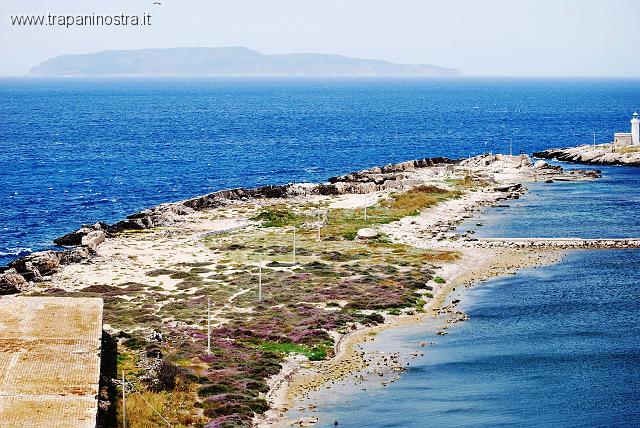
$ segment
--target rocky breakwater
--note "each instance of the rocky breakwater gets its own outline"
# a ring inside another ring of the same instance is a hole
[[[112,236],[129,231],[138,231],[178,225],[192,213],[222,206],[238,201],[269,198],[286,198],[311,195],[337,195],[351,193],[363,193],[396,188],[406,185],[411,185],[411,173],[420,168],[445,168],[460,162],[446,158],[424,158],[370,169],[330,178],[327,183],[273,185],[247,189],[241,188],[224,190],[177,202],[159,205],[133,214],[114,224],[98,223],[91,225],[84,225],[78,229],[55,239],[54,244],[65,247],[74,247],[59,251],[49,251],[37,252],[15,260],[6,267],[0,267],[0,295],[16,293],[29,290],[33,284],[59,271],[62,266],[87,260],[95,254],[99,245]]]
[[[557,238],[525,238],[501,239],[495,238],[475,239],[471,238],[466,240],[465,246],[484,248],[508,248],[531,249],[549,248],[550,249],[627,249],[631,248],[635,249],[640,248],[640,238],[604,239]]]
[[[640,147],[635,146],[617,147],[612,144],[604,144],[600,145],[586,145],[574,147],[551,149],[533,153],[533,156],[538,158],[597,165],[611,165],[640,166]]]

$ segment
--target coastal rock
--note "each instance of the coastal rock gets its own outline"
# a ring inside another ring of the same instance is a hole
[[[53,240],[55,244],[61,246],[76,246],[81,244],[83,237],[92,230],[86,227],[83,227],[75,231],[64,235]]]
[[[37,252],[16,260],[8,265],[9,267],[14,269],[28,281],[38,281],[42,280],[42,277],[55,273],[60,266],[60,253],[52,251],[45,251],[41,252]]]
[[[307,417],[302,417],[292,422],[292,426],[308,427],[311,426],[315,425],[319,420],[319,418],[314,416],[311,416]]]
[[[54,239],[54,244],[61,246],[75,246],[84,245],[82,242],[83,238],[89,234],[95,231],[100,231],[108,229],[108,225],[104,223],[98,222],[91,226],[84,225],[79,229],[75,231]]]
[[[522,155],[522,158],[520,162],[520,167],[528,167],[532,165],[531,159],[530,159],[528,155]]]
[[[194,208],[184,205],[187,201],[181,203],[163,204],[153,208],[144,210],[134,214],[127,216],[127,218],[113,225],[107,227],[107,231],[112,234],[130,230],[143,230],[158,227],[171,226],[180,221],[180,217],[194,212]],[[204,208],[205,204],[201,206]]]
[[[90,254],[88,248],[79,248],[63,251],[49,251],[37,252],[15,260],[8,265],[10,269],[6,273],[13,270],[27,281],[41,281],[43,277],[51,275],[55,273],[64,265],[81,262],[89,258]]]
[[[553,159],[561,161],[601,165],[615,165],[640,166],[640,148],[635,146],[623,147],[616,147],[612,144],[603,144],[601,145],[586,145],[574,147],[558,148],[535,152],[533,156],[544,159]]]
[[[60,265],[66,265],[74,263],[79,263],[84,261],[90,258],[91,254],[88,248],[82,247],[63,251],[58,253],[60,261]]]
[[[522,184],[518,183],[512,183],[514,184],[510,184],[499,186],[494,187],[494,190],[500,192],[513,192],[522,189]]]
[[[548,167],[549,165],[548,163],[542,160],[539,160],[534,163],[534,168],[539,169],[543,169]]]
[[[28,286],[28,284],[24,277],[17,272],[16,269],[9,269],[0,275],[0,295],[6,295],[19,293],[21,291],[25,290]]]
[[[91,251],[95,252],[98,246],[105,241],[106,237],[106,233],[101,230],[95,230],[90,232],[82,238],[81,243],[82,245],[88,247]]]

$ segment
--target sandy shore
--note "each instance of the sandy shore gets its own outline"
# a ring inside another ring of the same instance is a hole
[[[335,356],[328,361],[312,362],[296,359],[288,360],[281,373],[272,380],[271,391],[266,395],[272,409],[255,419],[255,425],[261,427],[294,425],[298,426],[313,425],[316,421],[313,416],[295,420],[287,419],[287,410],[298,406],[311,392],[330,387],[350,375],[366,369],[377,356],[364,353],[359,349],[362,343],[372,340],[381,331],[407,325],[432,321],[438,315],[446,315],[451,323],[465,320],[466,316],[456,309],[456,305],[447,302],[451,292],[461,287],[470,287],[495,277],[512,274],[520,269],[551,264],[562,258],[564,254],[558,250],[527,248],[484,248],[448,238],[453,227],[472,217],[475,213],[485,207],[498,204],[504,197],[504,193],[491,189],[480,189],[466,193],[462,198],[444,202],[413,217],[405,217],[396,222],[384,225],[380,229],[396,242],[422,248],[457,251],[461,257],[455,262],[442,264],[436,274],[447,280],[444,284],[432,283],[433,298],[429,299],[423,314],[387,316],[384,324],[372,327],[363,327],[339,337],[336,346]],[[523,183],[541,180],[531,169],[503,168],[494,173],[502,183]],[[387,371],[403,371],[397,357],[384,359],[381,363]],[[473,167],[476,172],[487,169],[470,160],[468,165],[470,172]],[[340,205],[350,205],[346,202]]]
[[[517,248],[482,245],[455,228],[485,207],[522,196],[526,182],[593,179],[594,175],[565,172],[544,162],[533,164],[527,156],[484,155],[459,162],[419,160],[372,169],[334,178],[330,184],[308,184],[223,191],[190,200],[155,207],[109,227],[107,237],[101,227],[84,233],[103,236],[86,259],[58,266],[40,281],[20,282],[58,258],[51,254],[40,254],[24,263],[9,277],[30,292],[99,293],[106,296],[105,329],[114,334],[136,335],[140,341],[155,340],[160,329],[173,336],[163,344],[168,348],[182,345],[185,333],[196,338],[179,361],[185,368],[203,377],[211,372],[200,358],[205,338],[208,297],[213,304],[210,313],[211,327],[221,331],[217,345],[225,364],[234,361],[234,353],[224,354],[227,344],[233,343],[234,325],[245,323],[249,332],[275,328],[286,339],[287,329],[271,321],[298,306],[322,320],[343,309],[351,321],[339,324],[339,331],[305,327],[307,332],[328,334],[335,342],[332,359],[311,362],[298,353],[285,359],[279,374],[258,379],[271,389],[263,395],[271,409],[252,421],[258,427],[290,425],[286,412],[312,392],[335,384],[357,372],[368,371],[390,383],[400,377],[405,362],[400,354],[364,353],[361,345],[373,341],[380,331],[444,318],[451,324],[467,318],[448,297],[455,290],[524,268],[555,262],[562,254],[551,248]],[[283,213],[285,219],[303,218],[298,226],[300,251],[297,259],[290,254],[292,224],[265,227],[259,215]],[[354,312],[346,305],[363,296],[369,299],[387,286],[383,281],[394,281],[395,290],[373,305],[362,299]],[[264,292],[278,297],[270,307],[259,304],[257,272],[267,275]],[[416,208],[406,201],[391,210],[386,206],[399,198],[428,198]],[[339,278],[334,286],[313,270],[330,268],[329,278]],[[366,221],[364,206],[383,218],[391,220]],[[300,275],[311,275],[326,288],[313,289],[314,281],[301,281]],[[373,231],[375,240],[353,238],[363,231]],[[401,300],[397,290],[409,290],[410,299]],[[192,393],[190,400],[216,404]],[[236,368],[249,376],[249,368],[236,363]],[[239,397],[246,386],[232,384]],[[374,270],[377,280],[362,280]],[[192,416],[206,421],[196,408]],[[329,238],[316,240],[316,230]],[[353,287],[346,295],[340,287]],[[246,343],[246,338],[238,335],[240,344]],[[277,351],[281,357],[290,351]]]
[[[311,362],[298,358],[290,358],[284,366],[282,372],[272,380],[272,388],[267,396],[272,408],[256,420],[256,427],[285,426],[293,425],[298,426],[313,425],[314,418],[291,420],[286,418],[287,410],[299,406],[301,401],[308,397],[310,393],[324,387],[328,389],[351,374],[364,370],[377,357],[360,351],[360,345],[373,339],[381,331],[408,325],[433,321],[436,316],[445,314],[448,322],[453,323],[465,320],[466,316],[456,309],[456,304],[447,303],[451,292],[461,287],[469,288],[496,277],[513,274],[522,269],[552,264],[562,259],[564,254],[560,251],[511,249],[500,250],[472,249],[465,252],[459,261],[446,265],[442,272],[446,272],[447,282],[436,291],[433,297],[425,307],[425,313],[416,315],[404,315],[389,317],[385,323],[374,327],[366,327],[341,336],[336,346],[336,355],[328,361]],[[383,360],[381,370],[392,371],[402,371],[402,366],[396,357]]]

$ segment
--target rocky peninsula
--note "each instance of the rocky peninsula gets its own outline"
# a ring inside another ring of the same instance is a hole
[[[292,403],[312,391],[361,369],[381,367],[374,375],[387,383],[399,376],[401,356],[379,358],[362,353],[357,346],[378,329],[419,321],[437,314],[448,314],[452,323],[466,319],[446,298],[451,290],[526,266],[553,262],[567,244],[487,243],[456,232],[456,226],[484,207],[522,196],[531,181],[589,180],[599,178],[599,171],[566,170],[539,160],[534,164],[528,156],[484,155],[469,159],[427,158],[346,174],[319,184],[294,184],[222,191],[145,210],[116,223],[87,225],[55,240],[68,249],[35,253],[12,262],[0,272],[0,294],[103,297],[106,336],[117,346],[117,373],[126,372],[127,390],[142,391],[127,398],[127,425],[133,427],[160,426],[164,419],[174,425],[224,427],[272,426],[283,422]],[[100,407],[121,420],[120,406],[113,389],[122,387],[118,380],[103,378]],[[607,241],[594,244],[593,248],[608,248]],[[316,422],[311,419],[294,422],[304,425]],[[633,241],[619,245],[638,245]]]
[[[640,166],[640,146],[616,146],[613,144],[600,144],[598,145],[585,145],[574,147],[551,149],[533,153],[533,156],[538,158],[571,162],[598,165]]]

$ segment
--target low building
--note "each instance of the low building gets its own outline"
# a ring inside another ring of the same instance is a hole
[[[613,144],[616,146],[628,146],[633,144],[632,139],[632,134],[630,133],[615,133],[614,135],[614,139]]]
[[[640,145],[640,121],[637,111],[633,116],[631,120],[631,132],[627,133],[614,133],[614,139],[613,144],[616,146],[621,146]]]
[[[97,423],[99,380],[100,373],[103,300],[98,298],[46,297],[32,297],[13,296],[0,298],[0,428],[42,427],[71,428],[95,428]]]

